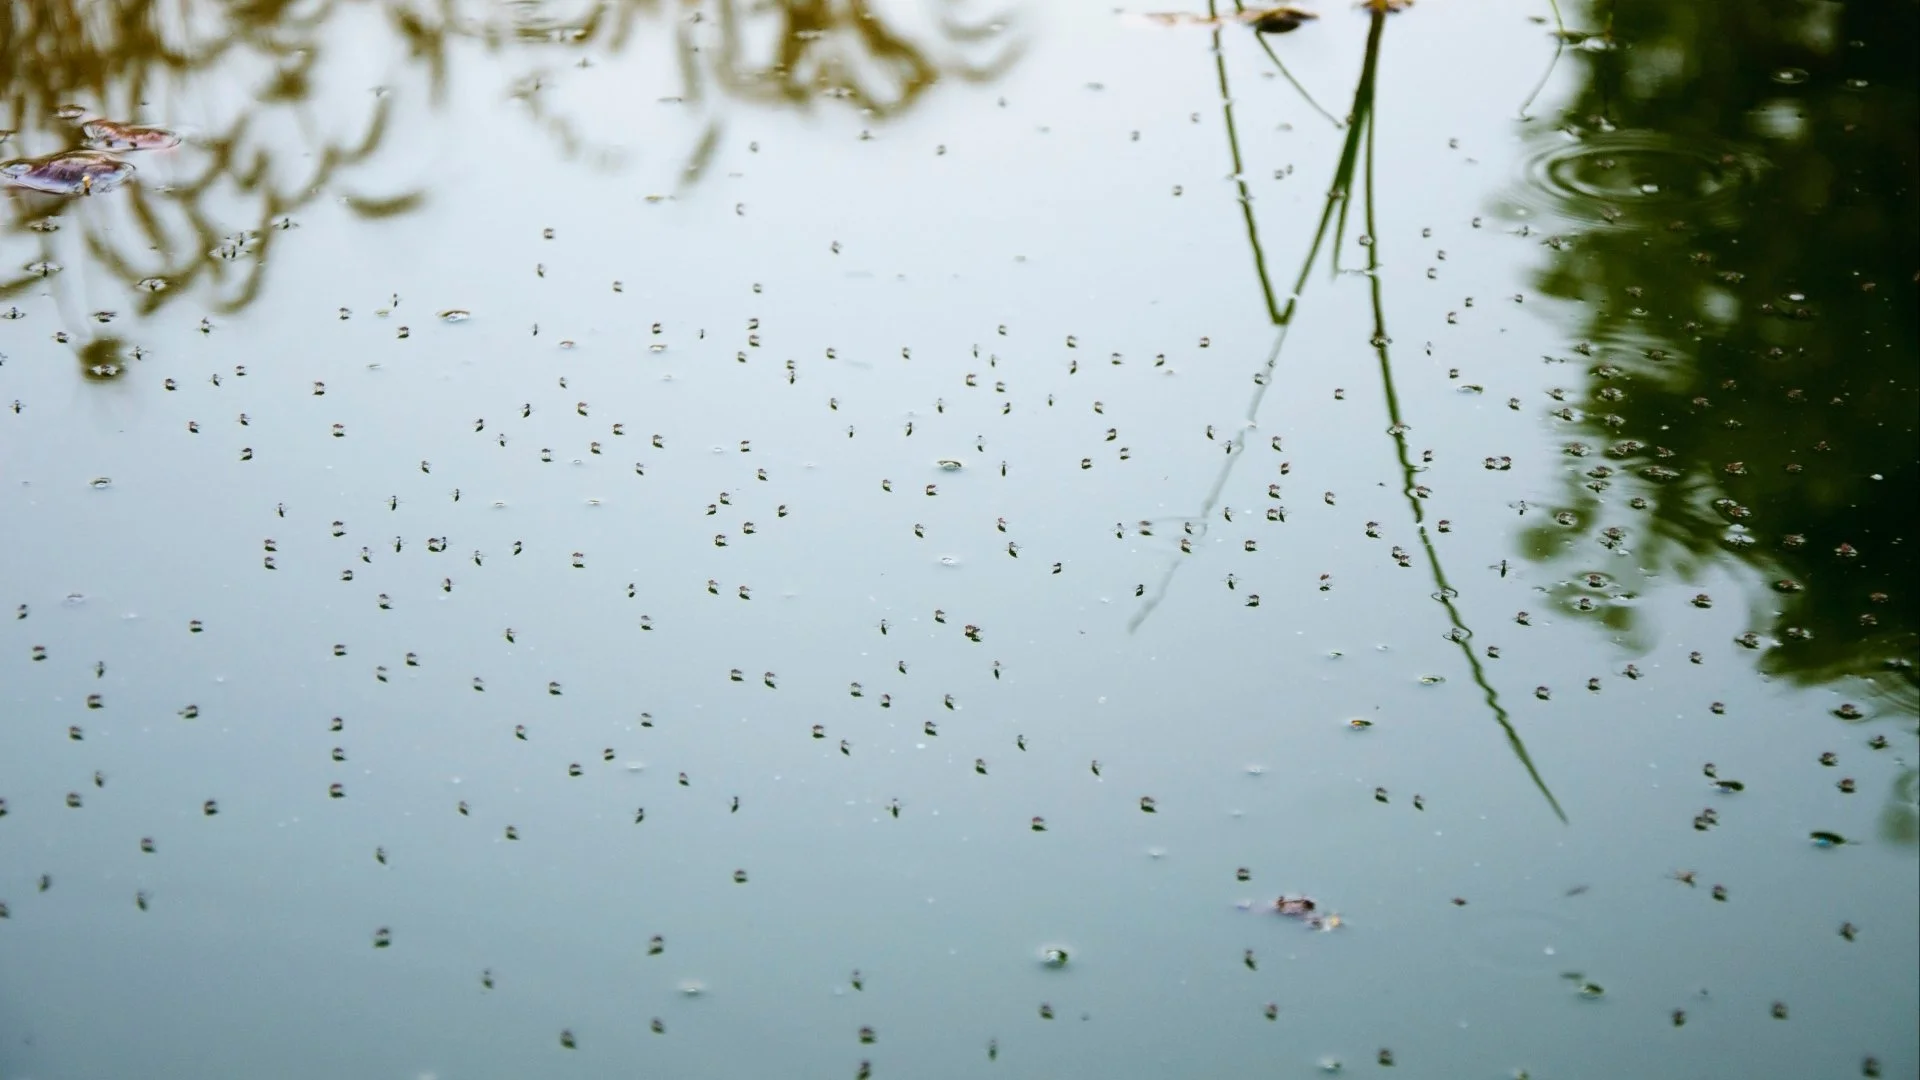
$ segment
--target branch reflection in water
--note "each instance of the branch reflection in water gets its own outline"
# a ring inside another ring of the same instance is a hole
[[[3,88],[16,130],[9,148],[42,153],[71,149],[117,124],[138,123],[185,139],[107,140],[102,148],[133,163],[138,178],[119,191],[68,198],[15,191],[6,233],[33,232],[43,260],[85,277],[92,263],[134,291],[136,311],[145,315],[205,284],[201,300],[212,313],[236,312],[254,299],[275,236],[293,223],[290,215],[324,194],[338,196],[342,173],[376,155],[389,133],[394,98],[344,82],[360,73],[329,62],[339,51],[324,29],[346,5],[222,5],[115,0],[105,5],[13,4],[0,19],[0,45],[11,61]],[[349,204],[369,215],[401,212],[419,202],[418,191],[349,199]],[[55,297],[70,332],[85,333],[61,287],[64,275],[54,280]],[[28,277],[0,283],[0,295],[16,294],[36,284]],[[81,351],[98,353],[101,344],[88,340]],[[86,367],[95,376],[112,368]]]
[[[750,5],[728,0],[682,12],[650,0],[492,5],[398,1],[224,4],[201,0],[58,2],[8,5],[0,17],[0,91],[10,115],[0,147],[22,171],[37,157],[74,150],[87,142],[86,126],[111,133],[133,123],[170,136],[152,144],[110,139],[101,149],[134,166],[135,180],[109,195],[104,184],[39,193],[8,177],[8,212],[0,233],[23,270],[0,282],[0,301],[49,288],[86,377],[114,379],[138,353],[98,328],[117,317],[106,309],[85,317],[68,293],[68,279],[98,268],[131,292],[135,315],[148,315],[190,294],[212,315],[240,312],[259,294],[273,244],[317,198],[341,199],[360,217],[407,214],[431,196],[426,188],[357,190],[356,179],[392,148],[394,131],[417,120],[395,110],[447,101],[451,50],[464,43],[534,61],[505,88],[570,159],[589,151],[580,121],[547,104],[545,91],[561,76],[548,57],[557,49],[581,69],[624,51],[646,24],[671,34],[686,102],[703,109],[705,125],[679,175],[682,186],[698,181],[720,142],[727,103],[805,106],[819,96],[881,119],[908,110],[941,78],[987,81],[1013,65],[1022,50],[1001,19],[973,14],[964,0],[930,0],[919,7],[932,24],[923,41],[863,0],[794,0]]]

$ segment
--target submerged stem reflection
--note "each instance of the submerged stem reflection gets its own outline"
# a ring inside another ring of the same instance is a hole
[[[1538,770],[1472,646],[1473,634],[1455,601],[1458,593],[1450,584],[1425,519],[1422,497],[1416,478],[1420,470],[1412,460],[1392,368],[1389,337],[1386,326],[1380,255],[1380,237],[1375,220],[1374,157],[1374,119],[1371,108],[1364,114],[1356,114],[1355,127],[1365,127],[1364,178],[1364,213],[1369,244],[1367,274],[1374,325],[1372,339],[1390,423],[1389,430],[1402,476],[1402,493],[1424,552],[1435,591],[1432,596],[1445,608],[1451,626],[1446,636],[1459,651],[1492,716],[1503,731],[1510,748],[1559,819],[1565,823],[1568,817]],[[1375,15],[1375,27],[1380,25],[1380,16]]]
[[[1354,92],[1345,139],[1315,233],[1284,307],[1275,302],[1245,183],[1239,177],[1242,166],[1218,25],[1212,34],[1228,140],[1256,268],[1275,334],[1246,411],[1246,423],[1229,441],[1227,455],[1201,505],[1197,518],[1210,518],[1245,447],[1245,432],[1256,420],[1311,273],[1331,229],[1334,237],[1333,273],[1339,274],[1337,253],[1357,173],[1364,164],[1362,179],[1367,240],[1369,281],[1374,322],[1372,338],[1406,500],[1426,555],[1436,600],[1445,608],[1451,626],[1447,635],[1460,652],[1490,712],[1519,762],[1561,822],[1569,819],[1539,771],[1471,645],[1472,633],[1454,600],[1458,593],[1450,584],[1426,524],[1395,386],[1385,322],[1374,199],[1373,140],[1374,92],[1386,17],[1394,9],[1388,4],[1370,5],[1370,24],[1362,70]],[[1163,601],[1182,559],[1171,559],[1155,588],[1128,623],[1128,632],[1135,632]]]
[[[1274,295],[1254,215],[1251,195],[1246,181],[1235,121],[1224,51],[1221,47],[1222,28],[1216,24],[1212,30],[1213,51],[1220,90],[1224,122],[1231,155],[1234,179],[1257,274],[1270,318],[1276,325],[1284,321]],[[1209,14],[1218,17],[1215,0],[1209,0]]]

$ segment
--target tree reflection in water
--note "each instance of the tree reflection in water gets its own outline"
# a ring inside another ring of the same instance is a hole
[[[127,155],[145,177],[109,198],[64,199],[26,196],[15,197],[8,233],[32,227],[44,259],[95,264],[134,290],[139,313],[150,312],[204,284],[203,302],[212,313],[229,313],[245,307],[261,288],[261,273],[276,234],[292,223],[289,215],[335,189],[342,173],[376,155],[389,131],[393,99],[355,87],[321,90],[320,84],[352,74],[328,70],[334,51],[321,32],[344,5],[338,3],[221,5],[114,0],[105,4],[12,4],[0,24],[0,46],[11,59],[5,89],[18,151],[43,152],[79,144],[82,118],[182,123],[191,137],[178,149]],[[417,192],[355,202],[367,213],[395,213],[418,202]],[[358,98],[354,116],[315,105]],[[14,294],[36,283],[26,276],[0,285],[0,293]],[[68,329],[81,331],[58,290]]]
[[[1754,606],[1776,612],[1767,669],[1809,680],[1892,669],[1912,684],[1914,560],[1901,554],[1903,496],[1916,482],[1912,440],[1917,315],[1908,260],[1920,239],[1912,133],[1920,116],[1912,81],[1884,50],[1849,48],[1848,41],[1905,39],[1919,28],[1911,6],[1832,7],[1816,19],[1803,4],[1731,2],[1697,5],[1625,2],[1613,6],[1615,36],[1636,46],[1584,52],[1590,77],[1567,113],[1580,142],[1567,143],[1541,181],[1571,217],[1594,211],[1595,222],[1547,240],[1558,251],[1540,283],[1549,295],[1588,302],[1594,313],[1568,360],[1594,373],[1567,432],[1592,448],[1565,508],[1604,545],[1603,525],[1624,525],[1639,563],[1692,573],[1729,552],[1764,572],[1767,591]],[[1564,526],[1537,529],[1529,546],[1540,557],[1560,558]],[[1694,185],[1681,196],[1661,197],[1679,182]],[[1661,57],[1691,58],[1672,71]]]
[[[1913,39],[1920,26],[1914,5],[1808,5],[1788,0],[1733,0],[1681,5],[1649,0],[1609,4],[1611,36],[1575,53],[1589,67],[1559,132],[1545,133],[1533,190],[1516,201],[1547,199],[1564,233],[1543,238],[1553,253],[1539,285],[1547,295],[1581,302],[1593,312],[1564,359],[1586,382],[1553,406],[1570,450],[1582,451],[1557,516],[1522,539],[1530,556],[1560,568],[1568,581],[1603,567],[1604,548],[1626,546],[1638,566],[1698,581],[1712,563],[1740,565],[1749,596],[1703,597],[1699,603],[1747,603],[1762,670],[1810,685],[1856,675],[1878,688],[1881,719],[1915,712],[1916,566],[1907,500],[1916,483],[1914,428],[1920,311],[1914,303],[1912,253],[1920,247],[1920,162],[1913,145],[1920,103],[1905,53],[1876,44]],[[1635,635],[1644,608],[1600,605],[1612,631]],[[1887,832],[1913,843],[1910,775]]]
[[[429,197],[422,189],[354,191],[354,173],[391,147],[397,101],[446,101],[449,49],[463,42],[540,57],[548,47],[566,50],[575,65],[622,52],[647,17],[672,34],[688,101],[706,104],[706,124],[682,176],[695,182],[719,141],[722,113],[709,97],[759,104],[806,104],[818,95],[882,117],[908,109],[938,79],[988,80],[1016,60],[1019,47],[1000,45],[1000,24],[962,16],[959,0],[936,0],[934,36],[949,58],[894,27],[864,0],[783,0],[774,4],[717,3],[676,11],[650,0],[494,4],[269,0],[229,4],[199,0],[59,2],[8,5],[0,17],[0,85],[11,129],[0,146],[12,158],[79,146],[79,123],[95,118],[182,126],[186,143],[160,155],[129,154],[143,176],[110,199],[50,197],[12,190],[4,233],[12,266],[35,266],[0,281],[0,301],[50,284],[85,375],[111,379],[126,366],[120,339],[91,335],[111,314],[74,311],[62,280],[97,266],[134,292],[136,313],[146,315],[188,294],[214,315],[241,311],[258,295],[275,237],[318,197],[341,198],[362,217],[406,213]],[[570,157],[584,148],[576,123],[542,102],[542,70],[517,78],[512,91]],[[961,55],[984,47],[992,57],[980,63]],[[369,86],[397,70],[404,75],[395,85]]]

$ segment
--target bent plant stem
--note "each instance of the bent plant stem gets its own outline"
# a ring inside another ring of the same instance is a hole
[[[1275,339],[1260,370],[1255,375],[1256,389],[1250,400],[1242,427],[1225,444],[1226,457],[1203,501],[1195,521],[1209,519],[1245,446],[1246,431],[1255,424],[1286,341],[1288,331],[1319,254],[1337,214],[1343,215],[1359,156],[1360,138],[1369,126],[1377,58],[1384,24],[1384,13],[1374,13],[1360,83],[1356,87],[1346,137],[1315,233],[1285,305],[1277,305],[1269,284],[1243,179],[1241,183],[1241,198],[1270,318],[1276,327]],[[1153,592],[1128,622],[1128,633],[1136,632],[1164,599],[1183,557],[1176,556],[1169,562]],[[1236,174],[1240,160],[1228,93],[1224,62],[1220,57],[1216,29],[1215,49]]]
[[[1272,380],[1293,319],[1330,228],[1334,228],[1336,250],[1365,140],[1363,189],[1368,246],[1368,274],[1374,320],[1373,337],[1403,480],[1403,490],[1419,533],[1438,598],[1449,614],[1451,633],[1493,717],[1505,733],[1509,746],[1558,818],[1565,823],[1568,818],[1538,770],[1470,644],[1472,635],[1454,601],[1454,593],[1425,524],[1393,379],[1385,325],[1374,202],[1372,125],[1375,81],[1386,12],[1373,11],[1361,78],[1356,85],[1347,133],[1317,228],[1285,305],[1275,304],[1244,183],[1240,182],[1242,204],[1268,310],[1277,330],[1247,409],[1245,425],[1226,443],[1226,457],[1202,503],[1197,520],[1209,519],[1245,446],[1246,430],[1254,425]],[[1154,591],[1128,623],[1128,632],[1136,632],[1163,600],[1184,557],[1171,558]],[[1214,42],[1223,106],[1236,176],[1241,173],[1241,160],[1217,29]]]
[[[1296,79],[1267,42],[1265,35],[1257,33],[1254,36],[1256,42],[1271,61],[1279,73],[1300,95],[1304,101],[1337,129],[1341,127],[1341,122],[1317,102],[1301,83]],[[1237,13],[1245,14],[1244,0],[1234,0],[1234,6]],[[1210,2],[1209,15],[1215,14]],[[1218,34],[1216,30],[1216,52]]]
[[[1384,313],[1383,287],[1380,273],[1379,236],[1375,220],[1374,161],[1374,136],[1370,113],[1355,126],[1365,125],[1364,218],[1369,242],[1367,274],[1374,322],[1371,342],[1376,355],[1395,451],[1403,481],[1402,493],[1407,502],[1435,588],[1433,596],[1446,609],[1451,628],[1446,636],[1460,651],[1497,724],[1502,728],[1512,751],[1557,816],[1564,824],[1569,819],[1539,772],[1472,647],[1472,634],[1453,599],[1458,593],[1450,586],[1425,518],[1416,478],[1418,471],[1412,460],[1394,380]]]
[[[1255,220],[1251,196],[1245,179],[1243,162],[1237,135],[1224,52],[1221,46],[1221,29],[1216,22],[1212,35],[1224,120],[1232,162],[1234,179],[1257,274],[1270,318],[1276,325],[1283,322],[1282,314],[1274,296]],[[1214,3],[1210,0],[1209,13],[1214,14]]]
[[[1351,200],[1344,197],[1350,187],[1360,147],[1360,137],[1363,131],[1368,131],[1368,155],[1371,160],[1371,139],[1370,132],[1379,47],[1384,28],[1386,11],[1375,9],[1372,15],[1363,69],[1356,91],[1350,122],[1352,127],[1343,147],[1343,152],[1336,174],[1336,188],[1343,196],[1340,201],[1338,222],[1335,229],[1331,273],[1337,276],[1340,272],[1339,249]]]
[[[1557,0],[1549,0],[1555,24],[1555,50],[1546,69],[1538,82],[1517,110],[1518,119],[1530,120],[1529,110],[1549,81],[1564,53],[1567,39],[1567,33]]]
[[[1556,41],[1554,53],[1547,67],[1534,87],[1518,108],[1517,113],[1519,119],[1528,120],[1532,118],[1529,112],[1535,101],[1548,84],[1565,50],[1565,40],[1559,37]]]

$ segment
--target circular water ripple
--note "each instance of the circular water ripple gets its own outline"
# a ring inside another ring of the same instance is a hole
[[[1733,222],[1738,216],[1740,191],[1756,176],[1761,161],[1736,146],[1711,141],[1684,142],[1663,133],[1648,131],[1620,131],[1589,135],[1546,148],[1527,160],[1525,183],[1532,201],[1545,201],[1554,212],[1586,221],[1629,223],[1686,220],[1696,224]]]

